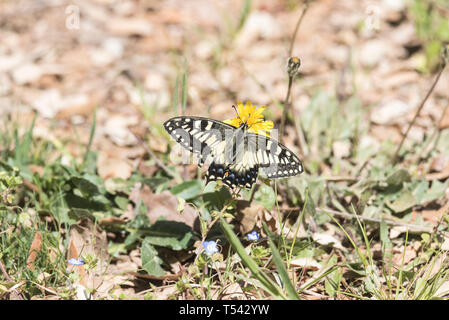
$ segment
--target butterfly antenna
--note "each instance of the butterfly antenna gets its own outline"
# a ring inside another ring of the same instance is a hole
[[[241,118],[236,107],[234,106],[236,105],[232,105],[232,107],[237,115],[240,120]]]

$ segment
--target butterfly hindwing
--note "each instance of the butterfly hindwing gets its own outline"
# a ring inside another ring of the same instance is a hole
[[[253,184],[256,180],[258,175],[258,166],[256,165],[250,168],[243,170],[238,171],[233,167],[235,165],[227,166],[213,162],[210,165],[206,174],[207,184],[209,181],[222,180],[224,184],[225,184],[231,188],[234,188],[238,186],[241,187],[251,188]]]
[[[256,148],[257,162],[264,172],[267,174],[268,178],[280,178],[294,176],[303,172],[303,167],[299,158],[289,149],[274,139],[261,135],[251,133],[247,133],[251,139],[256,141]]]

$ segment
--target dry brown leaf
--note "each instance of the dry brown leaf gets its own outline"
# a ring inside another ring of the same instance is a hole
[[[126,222],[126,220],[122,218],[119,218],[111,216],[109,217],[107,217],[100,220],[99,222],[101,226],[107,226],[119,224],[122,224]]]
[[[313,240],[318,243],[322,245],[330,245],[335,248],[339,249],[344,250],[344,248],[341,244],[341,241],[337,239],[333,236],[327,233],[314,233],[312,236]]]
[[[257,219],[263,214],[264,207],[254,202],[251,203],[245,200],[237,200],[236,207],[236,219],[239,223],[239,230],[241,234],[245,234],[254,230],[256,223]]]
[[[441,170],[438,172],[434,173],[430,173],[426,175],[426,180],[430,181],[437,180],[443,180],[449,177],[449,163],[447,163],[445,167]]]
[[[440,124],[440,129],[444,129],[449,128],[449,108],[448,108],[443,116],[442,120]]]
[[[34,236],[31,246],[29,250],[27,261],[27,268],[31,270],[33,272],[35,268],[34,263],[35,259],[36,261],[37,255],[41,249],[42,245],[42,235],[40,231],[37,231]]]
[[[121,36],[127,36],[136,35],[147,36],[152,34],[154,28],[152,23],[148,20],[144,18],[132,17],[134,18],[118,18],[108,19],[107,26],[108,31],[113,34]]]
[[[82,266],[78,266],[68,265],[68,272],[73,271],[75,267],[81,267],[83,268],[78,268],[81,278],[80,284],[87,288],[91,289],[99,287],[103,280],[103,275],[106,271],[109,258],[106,231],[101,230],[99,226],[95,226],[91,219],[81,219],[77,224],[72,225],[69,234],[69,246],[68,259],[74,258],[79,259],[81,255],[90,255],[98,259],[98,261],[95,269],[91,270],[87,273]]]
[[[138,124],[138,116],[133,116],[117,114],[108,118],[104,126],[104,133],[110,138],[112,142],[118,146],[131,146],[136,145],[138,141],[134,135],[128,127]]]
[[[129,195],[129,200],[130,200],[136,204],[142,199],[142,193],[141,191],[142,187],[142,183],[140,182],[136,182],[132,188]]]
[[[223,300],[235,300],[239,299],[243,300],[247,300],[246,296],[243,291],[239,283],[236,282],[228,286],[226,286],[221,294],[223,296]]]
[[[448,213],[449,209],[449,202],[440,208],[436,210],[425,210],[417,211],[413,210],[412,217],[412,222],[414,221],[416,214],[420,214],[424,220],[430,222],[434,224],[438,223],[443,215]]]
[[[86,285],[87,280],[86,279],[86,272],[84,266],[85,265],[80,265],[76,266],[68,264],[68,269],[71,271],[77,270],[77,271],[80,276],[80,283],[84,285]],[[79,259],[80,257],[80,252],[75,244],[73,240],[70,240],[68,252],[68,260],[72,259]]]
[[[173,221],[182,222],[186,224],[196,231],[200,230],[199,220],[198,212],[188,204],[184,204],[184,209],[182,213],[178,212],[178,198],[168,191],[165,191],[159,194],[154,194],[149,187],[145,185],[141,192],[141,197],[143,201],[148,209],[147,214],[151,224],[155,223],[160,217],[164,217],[167,221]]]
[[[154,165],[146,165],[144,161],[140,161],[138,165],[138,170],[143,176],[147,177],[151,177],[159,170],[158,166]]]
[[[447,236],[446,238],[445,236],[444,241],[441,246],[441,250],[444,251],[449,251],[449,239]]]
[[[64,103],[64,107],[56,113],[56,117],[59,119],[64,119],[69,118],[76,115],[80,115],[86,117],[92,115],[96,105],[98,105],[103,97],[104,96],[97,92],[96,93],[88,94],[84,93],[71,96],[65,98]]]
[[[322,267],[320,263],[319,263],[314,259],[310,257],[302,257],[304,258],[300,258],[292,259],[290,262],[290,266],[295,267],[301,267],[306,268],[310,270],[318,270]]]
[[[447,296],[449,293],[449,281],[445,281],[437,290],[435,293],[435,296],[440,297],[447,297]]]
[[[390,229],[389,237],[390,239],[394,239],[398,237],[401,234],[407,231],[407,227],[405,226],[395,226]]]
[[[34,173],[38,173],[40,177],[41,176],[43,175],[44,168],[42,166],[30,164],[29,166],[28,164],[28,167],[31,171],[34,175]]]
[[[118,177],[126,180],[131,176],[133,169],[132,165],[129,164],[127,160],[122,158],[112,157],[106,153],[100,152],[97,163],[98,165],[98,173],[101,178],[106,179]]]
[[[392,262],[397,266],[406,265],[415,258],[416,258],[417,254],[416,249],[412,246],[407,246],[405,249],[405,255],[404,252],[404,247],[398,248],[393,251],[397,252],[393,255]]]
[[[168,145],[166,140],[160,137],[150,136],[149,141],[149,146],[152,150],[165,154],[167,151]]]

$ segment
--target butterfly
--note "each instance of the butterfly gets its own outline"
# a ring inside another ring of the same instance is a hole
[[[198,164],[200,168],[206,161],[211,160],[206,176],[208,181],[222,180],[224,184],[231,188],[240,187],[251,188],[257,179],[260,168],[264,171],[268,178],[280,178],[294,176],[304,171],[300,159],[288,148],[266,134],[252,132],[251,128],[263,123],[263,117],[252,109],[243,109],[239,102],[239,113],[244,115],[238,118],[237,122],[230,120],[226,121],[235,125],[204,117],[190,116],[178,116],[165,121],[164,127],[174,140],[184,148],[194,154],[198,159]]]

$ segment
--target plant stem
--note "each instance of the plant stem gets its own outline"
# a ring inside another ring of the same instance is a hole
[[[287,56],[291,57],[292,55],[294,44],[296,37],[298,31],[304,17],[309,7],[309,0],[306,0],[304,9],[303,10],[296,24],[294,32],[290,42],[289,51],[288,50],[289,55]]]
[[[284,106],[283,113],[281,119],[280,129],[279,138],[282,143],[282,139],[283,141],[284,128],[288,112],[290,108],[290,104],[289,102],[291,91],[291,89],[293,81],[293,77],[289,75],[288,86],[286,97],[283,104]]]
[[[417,110],[404,135],[403,136],[401,141],[396,150],[394,155],[392,159],[392,165],[396,164],[400,150],[412,126],[413,126],[423,107],[433,91],[441,76],[445,68],[445,64],[443,64],[434,81],[432,85]]]
[[[154,153],[151,149],[147,147],[143,139],[133,132],[134,136],[135,136],[139,143],[155,161],[158,166],[164,170],[168,174],[174,178],[178,184],[182,183],[183,181],[179,174],[178,174],[172,170],[171,170],[166,166],[163,163]]]
[[[283,112],[281,120],[280,129],[280,134],[279,139],[282,144],[283,139],[285,122],[291,105],[289,102],[290,98],[292,85],[295,75],[289,74],[288,85],[287,94],[286,92],[286,97],[283,104],[284,105]],[[304,8],[296,24],[290,43],[288,53],[288,57],[292,57],[295,40],[300,26],[305,15],[309,7],[309,0],[306,0]],[[305,141],[303,132],[299,132],[302,130],[298,130],[298,137],[301,143]]]
[[[433,149],[437,147],[441,135],[441,131],[440,129],[445,115],[447,111],[449,106],[449,101],[444,108],[442,112],[439,120],[434,130],[434,131],[426,143],[417,156],[415,160],[416,162],[420,160],[421,158],[426,157],[429,152]]]

